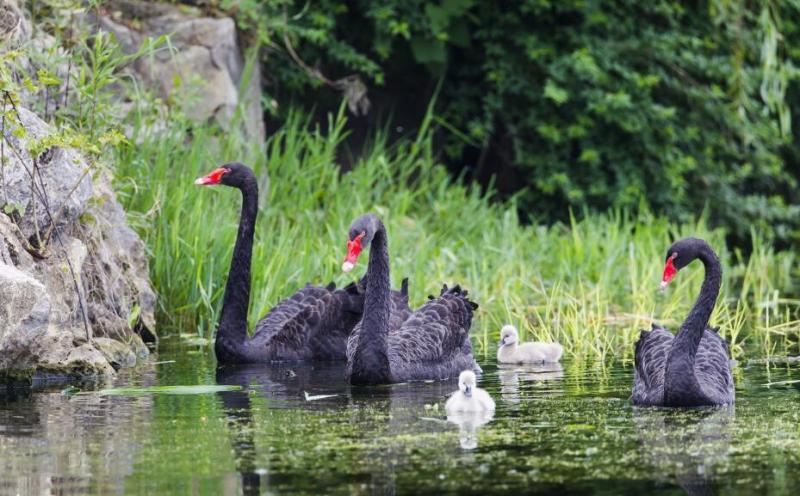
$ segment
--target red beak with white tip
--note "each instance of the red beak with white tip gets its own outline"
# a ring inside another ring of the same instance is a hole
[[[225,167],[221,167],[214,170],[207,175],[199,178],[194,181],[194,185],[213,185],[220,184],[222,177],[225,173],[230,172],[230,169]]]
[[[673,261],[677,254],[673,254],[672,256],[667,259],[662,276],[662,280],[660,284],[660,289],[665,289],[669,283],[678,271],[674,266]]]
[[[347,254],[342,265],[343,272],[349,272],[353,269],[362,249],[361,242],[366,233],[361,233],[352,240],[347,242]]]

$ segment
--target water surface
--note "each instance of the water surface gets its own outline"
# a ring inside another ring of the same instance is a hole
[[[481,384],[498,402],[493,419],[448,419],[441,409],[448,394],[456,389],[456,381],[408,384],[371,388],[353,388],[343,382],[343,365],[217,368],[209,350],[182,348],[166,343],[158,356],[107,384],[82,384],[77,394],[63,394],[63,386],[35,391],[0,392],[0,494],[238,494],[438,494],[537,493],[580,494],[754,494],[800,494],[800,384],[799,365],[749,365],[736,368],[737,402],[733,408],[678,411],[633,408],[627,401],[633,373],[630,364],[599,366],[568,362],[556,367],[501,367],[485,362]],[[98,392],[106,387],[237,384],[242,390],[190,395],[150,394],[109,397]]]

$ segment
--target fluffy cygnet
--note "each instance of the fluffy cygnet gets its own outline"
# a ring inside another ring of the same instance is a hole
[[[445,411],[449,414],[460,412],[481,412],[494,411],[495,407],[495,403],[491,397],[485,390],[478,388],[475,373],[470,370],[462,371],[459,377],[459,390],[452,394],[445,404]]]
[[[559,361],[563,353],[563,349],[561,345],[555,342],[551,343],[539,342],[519,343],[518,332],[514,326],[510,325],[504,325],[501,331],[500,345],[497,355],[497,359],[499,363],[541,363],[543,362],[554,363]]]

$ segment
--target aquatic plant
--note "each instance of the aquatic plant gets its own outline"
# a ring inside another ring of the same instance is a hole
[[[135,124],[132,140],[139,145],[116,150],[116,177],[122,198],[150,249],[151,275],[161,297],[161,324],[211,337],[220,307],[224,280],[235,235],[237,202],[224,195],[198,191],[192,181],[215,165],[235,159],[252,166],[260,177],[262,196],[253,260],[262,269],[253,274],[250,321],[255,322],[266,310],[307,282],[345,284],[361,274],[341,275],[347,221],[368,210],[381,215],[390,236],[395,288],[403,277],[410,277],[411,305],[418,305],[444,281],[464,282],[480,305],[472,331],[477,356],[493,354],[497,332],[505,322],[517,325],[522,340],[558,341],[564,345],[568,357],[630,357],[640,328],[649,328],[652,319],[674,327],[686,313],[703,277],[698,272],[685,274],[670,293],[657,291],[666,249],[674,239],[691,235],[706,238],[719,252],[725,268],[720,299],[711,320],[731,342],[734,356],[780,353],[798,350],[800,300],[796,299],[797,254],[776,251],[754,231],[748,256],[726,248],[722,229],[711,229],[701,213],[694,223],[676,223],[642,209],[638,216],[616,209],[603,214],[572,213],[568,224],[522,225],[515,201],[491,202],[489,193],[453,179],[434,157],[430,114],[416,136],[390,144],[383,132],[352,162],[342,160],[346,120],[343,110],[329,118],[325,132],[296,113],[262,145],[247,142],[236,132],[225,133],[210,125],[191,127],[176,117],[158,134],[149,133],[145,121]]]

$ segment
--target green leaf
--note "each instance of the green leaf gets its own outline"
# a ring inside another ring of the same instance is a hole
[[[544,96],[554,101],[558,105],[560,105],[567,102],[569,98],[568,92],[562,88],[558,86],[549,78],[545,84],[544,91]]]
[[[446,61],[446,51],[444,43],[440,41],[423,38],[415,38],[411,40],[411,48],[415,59],[418,63],[425,64],[444,64]]]
[[[242,389],[239,385],[195,385],[193,386],[161,386],[143,387],[139,388],[135,387],[103,389],[98,393],[103,396],[138,396],[151,394],[164,395],[188,395],[211,394],[219,392],[232,391],[238,391]]]

